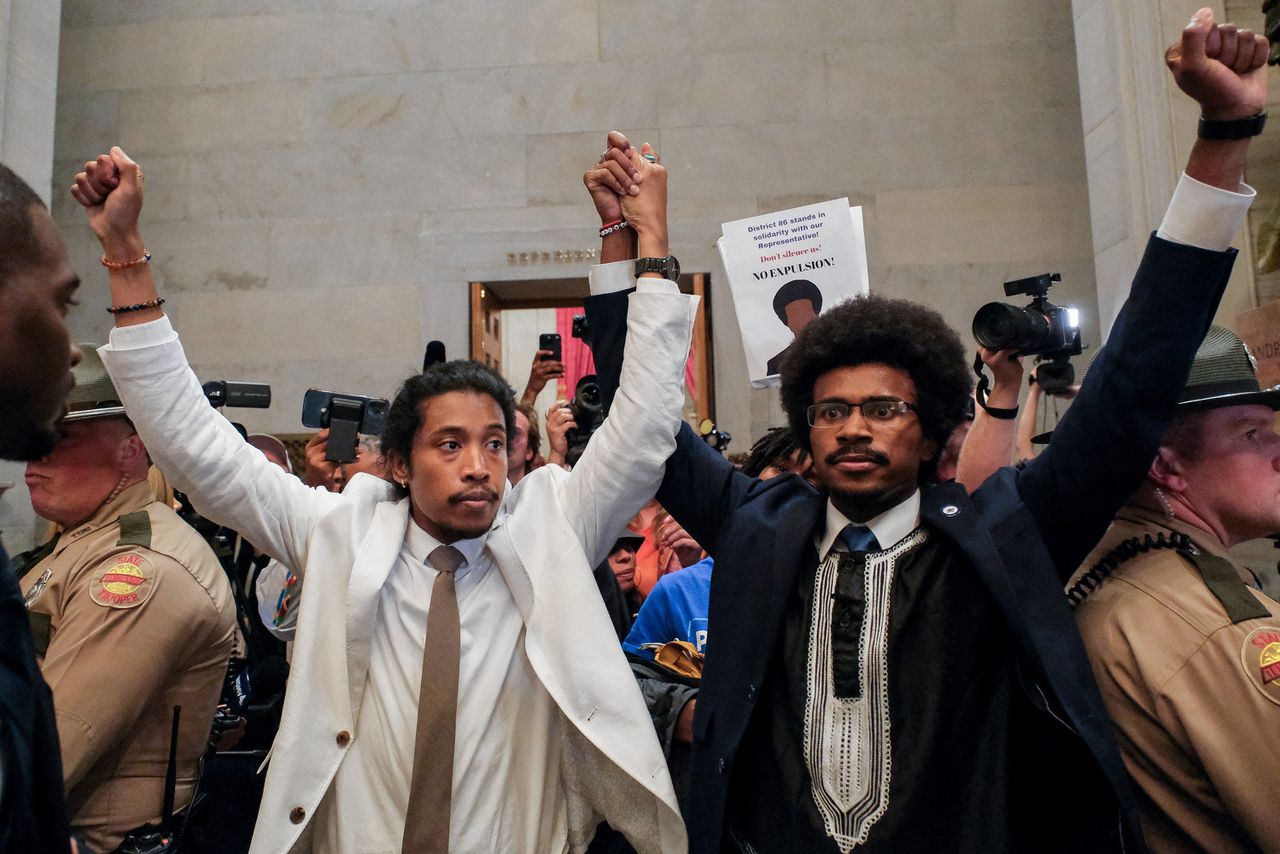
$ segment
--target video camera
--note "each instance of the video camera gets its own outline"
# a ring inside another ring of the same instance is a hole
[[[272,396],[269,384],[215,380],[203,383],[202,387],[205,397],[213,408],[220,409],[224,407],[241,408],[269,408]],[[232,420],[232,424],[242,437],[247,439],[247,429],[241,424]]]
[[[995,302],[984,305],[975,314],[972,325],[973,336],[982,346],[992,351],[1015,350],[1017,354],[1036,356],[1036,379],[1047,394],[1065,391],[1074,381],[1075,377],[1070,358],[1082,352],[1078,310],[1071,307],[1060,307],[1048,302],[1047,293],[1053,284],[1062,281],[1059,272],[1046,274],[1005,282],[1003,286],[1006,296],[1025,295],[1032,297],[1030,304],[1024,307]]]
[[[306,391],[303,404],[302,423],[308,428],[330,430],[325,457],[329,462],[346,463],[355,462],[358,433],[381,436],[384,431],[390,403],[385,399],[313,389]]]

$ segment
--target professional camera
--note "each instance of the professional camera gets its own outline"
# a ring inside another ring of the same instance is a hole
[[[589,340],[590,331],[587,318],[585,314],[575,314],[572,319],[571,335],[574,338],[582,340]]]
[[[1058,307],[1048,301],[1047,294],[1053,284],[1061,281],[1061,274],[1051,273],[1007,282],[1003,285],[1006,296],[1025,295],[1032,297],[1030,304],[1024,307],[995,302],[982,306],[974,316],[972,329],[975,339],[989,351],[1016,350],[1018,355],[1036,356],[1038,381],[1046,393],[1063,391],[1074,382],[1074,370],[1069,358],[1082,353],[1078,310],[1070,307]]]
[[[595,374],[586,374],[577,382],[574,395],[569,404],[576,426],[566,432],[566,440],[570,450],[585,446],[594,432],[600,427],[604,419],[603,406],[599,384]]]

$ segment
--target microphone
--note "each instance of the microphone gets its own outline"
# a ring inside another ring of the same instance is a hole
[[[227,699],[227,708],[237,716],[250,717],[261,713],[270,707],[284,689],[289,671],[289,664],[281,656],[268,656],[252,667],[245,667],[232,679],[230,695]]]
[[[424,355],[423,370],[424,372],[433,365],[446,362],[446,351],[444,343],[438,340],[433,340],[428,342]]]

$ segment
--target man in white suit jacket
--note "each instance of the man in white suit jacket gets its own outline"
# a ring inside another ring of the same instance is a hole
[[[209,407],[157,296],[137,226],[142,200],[142,170],[118,148],[86,165],[73,190],[113,266],[109,267],[116,327],[101,353],[134,423],[158,465],[206,517],[238,531],[271,555],[306,575],[284,717],[273,749],[251,851],[398,851],[417,712],[417,674],[406,711],[404,697],[370,697],[388,683],[378,655],[403,665],[406,643],[387,647],[387,639],[424,631],[420,602],[395,599],[397,585],[410,590],[425,567],[405,560],[413,544],[449,542],[451,535],[470,566],[497,568],[481,577],[499,590],[497,604],[471,623],[470,632],[484,634],[493,623],[516,620],[507,650],[487,648],[511,659],[501,691],[523,691],[512,708],[535,710],[538,721],[506,720],[490,709],[478,729],[467,715],[468,692],[489,689],[468,682],[468,609],[462,569],[457,573],[462,638],[450,851],[582,851],[603,819],[622,832],[639,852],[684,852],[687,840],[667,769],[646,709],[603,608],[591,574],[625,523],[657,489],[679,425],[695,301],[662,278],[642,278],[631,302],[625,363],[614,409],[571,474],[553,465],[534,471],[515,490],[489,477],[487,465],[505,452],[502,426],[482,436],[475,466],[449,483],[423,475],[421,439],[433,417],[433,397],[420,407],[424,422],[408,458],[392,458],[399,485],[360,475],[340,494],[305,487],[244,442],[226,420]],[[666,180],[661,167],[636,159],[642,191],[627,200],[643,254],[666,255]],[[491,519],[478,536],[465,525],[435,524],[429,511],[443,507],[442,513]],[[344,779],[385,784],[383,792],[341,786]],[[489,399],[490,422],[510,412],[509,403]],[[471,437],[459,436],[445,450],[473,453]],[[484,410],[484,394],[450,398]],[[467,768],[488,770],[495,779],[466,779]],[[475,500],[457,502],[460,481]],[[398,781],[372,779],[387,768]],[[526,768],[530,755],[549,767]],[[370,702],[385,719],[371,721]],[[469,731],[480,743],[463,743]]]

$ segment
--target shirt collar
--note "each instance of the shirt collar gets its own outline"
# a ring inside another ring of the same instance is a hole
[[[145,507],[156,500],[154,490],[145,479],[123,490],[116,496],[99,507],[89,519],[62,534],[58,547],[59,551],[74,541],[89,533],[115,522],[122,515]]]
[[[829,498],[827,502],[824,533],[817,541],[819,560],[825,560],[834,546],[841,531],[850,524],[861,524],[870,529],[883,550],[896,543],[918,528],[921,499],[918,488],[908,498],[886,511],[863,523],[854,523],[838,510]]]
[[[410,514],[405,537],[405,545],[415,563],[427,566],[427,558],[435,549],[443,544],[418,525]],[[463,561],[455,574],[455,578],[460,578],[474,565],[484,549],[489,532],[488,530],[474,538],[454,541],[451,545],[463,555]]]

